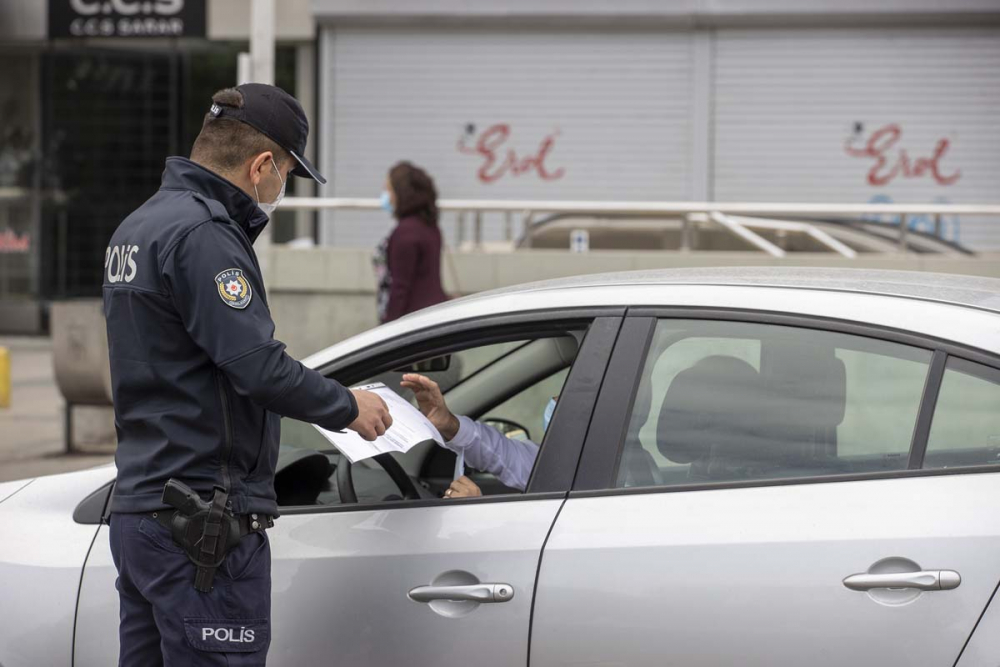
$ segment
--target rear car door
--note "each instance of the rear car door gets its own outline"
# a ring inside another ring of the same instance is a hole
[[[953,665],[1000,582],[1000,516],[994,510],[998,481],[997,358],[972,350],[956,349],[892,332],[801,318],[726,313],[647,311],[625,321],[596,410],[574,487],[547,542],[540,569],[532,633],[531,664],[712,665]]]

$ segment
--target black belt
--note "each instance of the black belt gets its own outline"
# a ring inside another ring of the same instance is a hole
[[[238,525],[240,539],[251,532],[260,532],[273,527],[274,523],[273,519],[270,515],[256,514],[246,514],[236,515],[226,514],[225,517],[233,522],[232,527],[234,528]],[[168,529],[171,529],[171,520],[175,510],[170,509],[150,513],[151,517],[155,519],[162,525]]]

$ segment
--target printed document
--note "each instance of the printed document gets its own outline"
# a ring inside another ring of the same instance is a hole
[[[393,421],[391,427],[381,436],[370,442],[365,440],[354,431],[346,430],[342,432],[330,431],[314,425],[317,430],[353,463],[387,452],[406,452],[418,443],[428,440],[435,440],[439,445],[444,446],[444,439],[430,421],[412,405],[383,383],[376,383],[355,388],[370,391],[379,395],[386,403]]]

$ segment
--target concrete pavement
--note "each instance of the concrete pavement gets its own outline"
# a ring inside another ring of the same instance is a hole
[[[88,424],[105,423],[110,419],[108,409],[83,406],[74,408],[78,436],[76,446],[80,453],[66,454],[64,439],[64,401],[56,385],[53,368],[51,343],[48,338],[20,337],[0,337],[0,347],[7,347],[10,352],[12,371],[11,408],[0,408],[0,482],[86,468],[113,461],[114,439],[87,437],[86,431],[108,432],[106,428],[98,429],[88,428]]]

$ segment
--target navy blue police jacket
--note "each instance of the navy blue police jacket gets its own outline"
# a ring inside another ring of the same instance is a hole
[[[170,477],[183,481],[208,501],[217,485],[227,489],[232,512],[278,515],[273,482],[280,438],[280,414],[338,431],[356,419],[358,408],[351,392],[288,356],[282,343],[274,339],[274,326],[267,302],[258,261],[252,244],[269,220],[250,196],[221,176],[185,158],[167,158],[160,190],[119,224],[106,253],[103,289],[117,436],[117,480],[111,507],[112,512],[145,512],[166,508],[161,499],[164,485]]]

